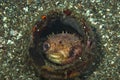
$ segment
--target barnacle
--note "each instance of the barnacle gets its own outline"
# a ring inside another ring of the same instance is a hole
[[[41,20],[36,22],[34,28],[33,26],[32,35],[32,41],[29,49],[29,53],[32,64],[36,71],[39,76],[48,79],[60,80],[67,79],[73,79],[76,77],[86,75],[86,73],[89,73],[95,65],[99,59],[101,51],[99,43],[100,41],[97,34],[96,35],[95,29],[88,25],[85,20],[81,16],[77,17],[68,9],[67,10],[59,11],[51,11],[47,13],[42,16]]]

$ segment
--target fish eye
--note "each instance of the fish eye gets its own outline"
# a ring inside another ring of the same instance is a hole
[[[46,41],[43,45],[43,50],[45,51],[49,50],[50,46],[51,45],[47,42]]]

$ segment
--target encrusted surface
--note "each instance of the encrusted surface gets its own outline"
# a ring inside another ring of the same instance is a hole
[[[30,39],[31,31],[33,24],[40,18],[41,14],[43,14],[51,10],[56,8],[61,10],[65,8],[69,8],[85,16],[86,19],[91,22],[91,23],[97,30],[102,37],[103,49],[105,50],[105,54],[99,66],[88,78],[88,80],[116,80],[120,79],[120,29],[119,23],[120,21],[120,2],[117,0],[108,0],[110,1],[99,0],[93,1],[95,0],[84,0],[86,1],[73,0],[67,1],[69,0],[51,0],[53,1],[45,0],[35,0],[17,1],[19,2],[14,1],[6,0],[8,1],[1,0],[0,3],[0,27],[1,25],[0,32],[0,80],[20,80],[18,79],[25,80],[39,80],[39,78],[34,76],[35,75],[34,71],[29,70],[29,69],[26,64],[26,54],[28,54],[28,48]],[[76,80],[80,80],[78,79],[76,78]]]

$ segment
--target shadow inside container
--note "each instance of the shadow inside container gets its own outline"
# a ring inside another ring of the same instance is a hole
[[[98,69],[99,66],[103,59],[106,52],[105,51],[103,45],[101,41],[101,35],[97,32],[96,28],[92,28],[93,31],[95,35],[95,36],[96,50],[95,48],[93,52],[98,55],[96,55],[94,60],[92,64],[93,65],[91,65],[86,69],[85,73],[84,73],[79,76],[80,80],[87,80],[88,77],[92,74],[93,74],[94,70],[95,72],[97,68]]]

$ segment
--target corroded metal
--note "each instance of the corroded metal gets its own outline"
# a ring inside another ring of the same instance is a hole
[[[89,72],[94,69],[93,66],[94,66],[98,63],[100,56],[101,51],[100,46],[100,42],[97,34],[96,33],[94,28],[93,28],[89,25],[87,23],[81,16],[78,18],[75,17],[71,11],[67,9],[68,10],[58,11],[51,11],[43,15],[40,21],[36,22],[35,26],[33,27],[32,41],[29,50],[29,52],[31,59],[30,59],[36,71],[40,77],[43,77],[47,79],[55,79],[59,80],[68,79],[73,79],[78,76],[81,76],[87,74],[87,72]]]

